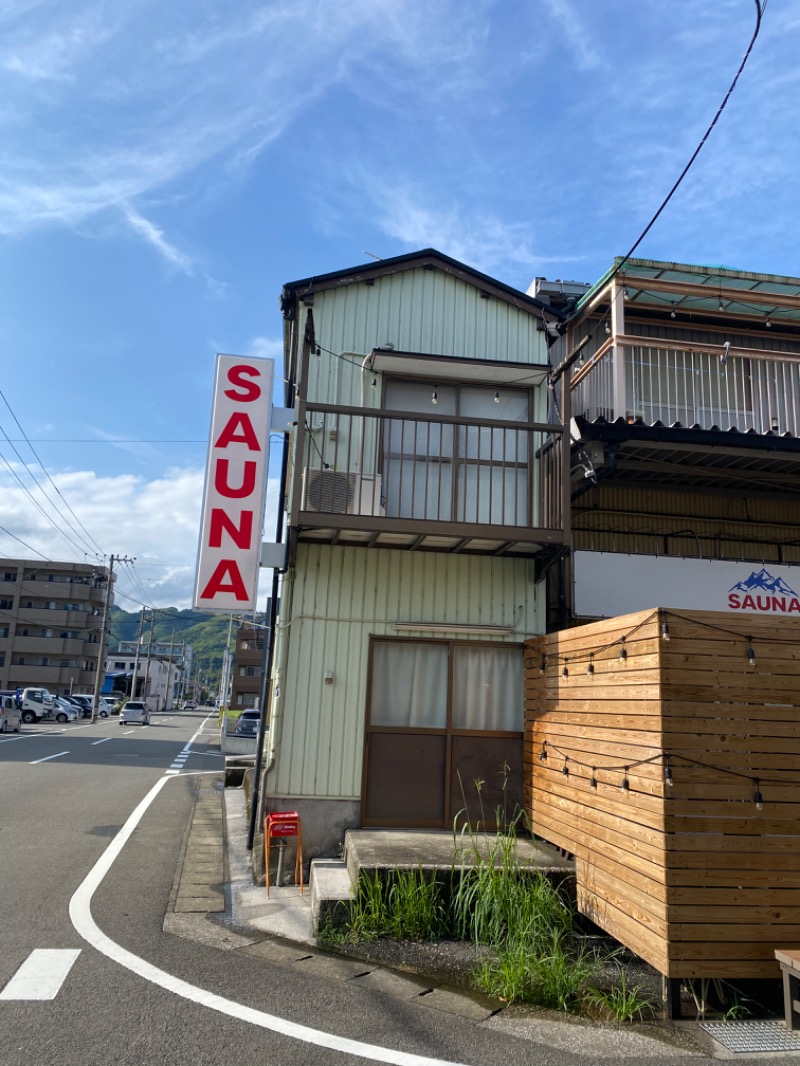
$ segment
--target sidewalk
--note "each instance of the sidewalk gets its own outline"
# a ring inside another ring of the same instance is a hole
[[[506,1006],[448,987],[434,988],[422,978],[320,950],[312,933],[311,894],[307,885],[303,893],[296,887],[271,887],[269,899],[263,886],[253,885],[242,789],[222,789],[222,773],[217,780],[204,779],[184,841],[164,928],[166,932],[234,953],[238,951],[284,965],[299,965],[323,979],[357,981],[365,987],[418,1004],[421,1009],[441,1010],[504,1034],[587,1057],[587,1061],[618,1058],[671,1062],[683,1058],[750,1059],[750,1054],[735,1053],[692,1021],[638,1025],[602,1024],[519,1005]],[[751,1022],[750,1026],[774,1024],[769,1034],[780,1043],[781,1024]],[[799,1054],[784,1050],[776,1058],[800,1061]],[[757,1040],[751,1054],[763,1061],[764,1048]],[[724,1024],[746,1026],[746,1022]]]

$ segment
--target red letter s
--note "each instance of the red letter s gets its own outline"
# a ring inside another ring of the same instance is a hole
[[[224,395],[232,400],[253,401],[259,398],[261,394],[261,388],[255,382],[243,380],[243,377],[260,377],[260,372],[257,368],[245,365],[237,365],[230,368],[227,374],[228,381],[244,390],[240,393],[234,389],[224,389]]]

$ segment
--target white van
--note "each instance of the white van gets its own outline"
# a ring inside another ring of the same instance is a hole
[[[16,732],[20,732],[21,712],[17,706],[14,695],[2,694],[0,697],[0,733]]]

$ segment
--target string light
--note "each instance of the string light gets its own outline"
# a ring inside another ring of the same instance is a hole
[[[377,378],[373,376],[371,383],[371,389],[375,389],[377,385]]]
[[[568,763],[569,763],[569,757],[565,755],[564,765],[562,769],[562,775],[569,778],[570,774]]]
[[[768,313],[765,313],[765,328],[769,329],[770,327],[771,329],[771,322]]]
[[[548,757],[547,752],[547,741],[543,741],[541,749],[539,755],[539,760],[542,762],[546,762]]]
[[[661,626],[661,639],[665,641],[670,641],[670,635],[669,626],[666,620],[663,620]]]
[[[500,397],[499,390],[496,390],[494,396],[494,403],[499,405],[501,401]]]
[[[620,785],[620,790],[624,792],[628,792],[630,790],[630,786],[628,776],[629,767],[626,766],[624,769],[624,775],[622,781]]]
[[[589,661],[587,667],[587,675],[593,675],[595,671],[593,661],[593,653],[590,653]]]
[[[748,642],[748,646],[746,652],[749,667],[756,667],[756,655],[754,650],[752,646],[752,637],[748,636],[747,638]]]
[[[723,300],[720,295],[718,307],[719,311],[723,311],[725,307],[725,305]]]
[[[628,656],[627,650],[624,644],[625,638],[624,636],[620,638],[620,642],[619,659],[624,662]]]
[[[763,797],[760,788],[760,778],[753,778],[754,788],[754,796],[753,798],[756,809],[760,811],[763,809]]]
[[[676,317],[675,306],[673,302],[672,304],[670,314],[671,319],[675,319]]]
[[[562,678],[568,678],[569,674],[568,667],[567,665],[568,661],[566,657],[564,660],[564,665],[562,671]]]
[[[437,388],[435,385],[432,395],[431,401],[433,405],[438,405],[438,393]]]
[[[546,670],[547,664],[547,657],[543,654],[541,658],[540,664],[539,668],[540,674],[544,674]]]
[[[610,335],[611,333],[611,328],[610,324],[606,321],[605,326],[605,333]]]
[[[598,782],[596,776],[596,768],[592,766],[592,772],[590,782],[590,787],[596,790],[598,787]]]
[[[664,753],[664,765],[663,769],[665,785],[671,789],[673,786],[673,778],[669,760],[670,758],[669,753]]]

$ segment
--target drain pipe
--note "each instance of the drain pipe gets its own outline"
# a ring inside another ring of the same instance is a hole
[[[274,663],[276,623],[280,578],[287,570],[275,568],[273,574],[270,607],[259,698],[261,711],[257,741],[253,791],[251,797],[251,806],[246,848],[249,852],[253,850],[260,796],[264,744],[266,735],[268,703],[271,692],[271,677]],[[289,455],[289,432],[283,435],[279,497],[276,524],[276,543],[282,543],[283,537],[286,500],[286,483]],[[294,378],[288,378],[286,388],[286,407],[292,407],[294,399]],[[292,323],[291,349],[293,354],[296,343],[296,322]],[[270,759],[263,773],[267,773],[275,763],[274,746]]]

